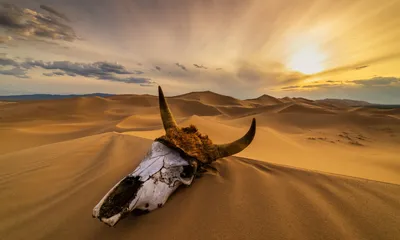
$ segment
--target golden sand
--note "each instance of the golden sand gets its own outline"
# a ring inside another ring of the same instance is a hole
[[[272,239],[400,239],[400,111],[338,106],[299,99],[274,99],[268,96],[250,100],[239,100],[209,92],[181,95],[167,100],[180,126],[196,125],[201,133],[206,134],[217,144],[234,141],[246,133],[254,116],[257,120],[257,133],[251,145],[239,154],[216,161],[212,165],[218,170],[208,172],[189,187],[181,187],[162,208],[143,216],[129,216],[112,229],[91,216],[93,207],[116,182],[135,169],[155,138],[164,134],[159,114],[157,96],[146,96],[85,97],[61,100],[20,102],[0,105],[0,239]]]

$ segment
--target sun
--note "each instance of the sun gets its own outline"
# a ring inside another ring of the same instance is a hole
[[[323,63],[322,63],[325,58],[324,54],[314,45],[311,45],[303,47],[292,55],[288,64],[288,67],[293,70],[296,71],[306,74],[314,74],[323,71],[324,69]]]

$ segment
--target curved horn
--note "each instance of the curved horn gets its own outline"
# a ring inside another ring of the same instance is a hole
[[[247,133],[241,138],[233,142],[227,144],[217,145],[213,145],[217,148],[219,155],[217,158],[221,158],[233,155],[240,152],[246,148],[252,141],[255,135],[256,131],[256,122],[255,118],[253,118],[251,126]]]
[[[176,129],[177,127],[177,125],[173,116],[168,106],[166,101],[162,90],[160,86],[158,87],[159,97],[159,101],[160,113],[165,131],[167,132],[168,129]]]

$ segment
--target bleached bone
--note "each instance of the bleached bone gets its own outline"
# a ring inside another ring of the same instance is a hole
[[[97,217],[101,217],[100,220],[111,226],[115,225],[123,216],[135,209],[150,211],[162,207],[170,195],[182,184],[189,185],[193,182],[194,175],[189,173],[188,177],[183,177],[185,168],[190,167],[188,162],[182,158],[177,151],[166,146],[159,142],[153,142],[151,148],[146,156],[137,168],[130,174],[115,185],[103,198],[95,207],[93,211],[93,216]],[[134,189],[126,198],[127,201],[118,201],[117,197],[114,202],[109,198],[111,194],[115,193],[116,188],[126,179],[130,179],[142,187]],[[104,204],[107,199],[109,202]],[[135,196],[130,199],[129,196]]]
[[[200,134],[194,126],[183,128],[178,127],[166,102],[161,88],[159,86],[159,98],[160,112],[166,135],[156,139],[145,157],[136,169],[130,174],[118,182],[100,201],[93,209],[93,217],[97,218],[108,225],[113,226],[126,215],[134,210],[152,211],[163,206],[174,191],[181,185],[190,185],[198,171],[203,167],[207,166],[217,159],[235,154],[246,148],[252,141],[255,135],[256,126],[255,119],[253,119],[250,129],[243,137],[231,143],[220,145],[216,145],[212,143],[208,136]]]

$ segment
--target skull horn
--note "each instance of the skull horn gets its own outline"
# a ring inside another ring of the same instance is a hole
[[[175,120],[167,104],[162,90],[160,86],[158,87],[159,97],[159,101],[160,113],[165,131],[168,132],[169,129],[177,129],[177,125]]]
[[[255,118],[253,118],[251,126],[247,133],[241,138],[233,142],[226,144],[218,145],[214,145],[217,149],[218,153],[219,153],[216,159],[225,157],[233,155],[240,152],[246,148],[252,141],[255,135],[256,131],[256,122]]]

